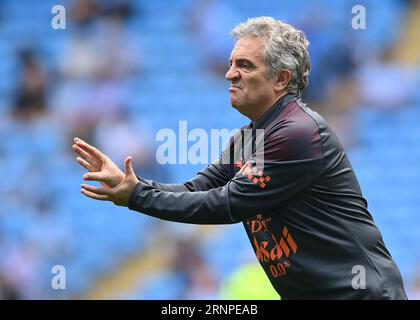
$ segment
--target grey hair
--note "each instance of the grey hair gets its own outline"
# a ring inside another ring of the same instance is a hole
[[[291,73],[291,78],[287,87],[288,91],[292,93],[301,94],[308,84],[308,79],[311,67],[308,50],[309,42],[302,31],[296,29],[292,26],[288,24],[270,17],[261,17],[249,18],[247,21],[239,24],[231,31],[231,36],[237,40],[244,37],[255,37],[265,39],[265,50],[264,54],[268,69],[268,77],[270,78],[277,72],[287,68]]]

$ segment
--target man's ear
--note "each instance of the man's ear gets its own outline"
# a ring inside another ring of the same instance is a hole
[[[278,72],[277,72],[275,80],[276,80],[275,85],[275,90],[279,92],[286,90],[289,82],[291,78],[291,72],[288,70],[284,69]]]

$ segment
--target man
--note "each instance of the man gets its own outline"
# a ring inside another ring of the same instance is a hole
[[[142,179],[136,176],[131,165],[131,156],[125,159],[125,174],[107,157],[98,150],[76,137],[73,148],[80,156],[76,160],[90,172],[84,175],[85,180],[100,181],[104,187],[94,187],[83,183],[81,192],[90,198],[110,201],[161,219],[194,224],[224,224],[242,222],[258,259],[274,287],[283,299],[406,299],[401,276],[368,210],[352,167],[339,141],[322,117],[303,104],[300,97],[308,82],[310,63],[307,49],[308,43],[303,33],[284,23],[268,17],[252,18],[234,28],[232,35],[237,41],[230,57],[230,68],[225,76],[231,83],[229,91],[232,106],[253,121],[235,135],[219,160],[206,167],[191,180],[181,185],[168,185]],[[239,160],[236,144],[242,144]],[[262,129],[264,133],[262,137],[256,133]]]

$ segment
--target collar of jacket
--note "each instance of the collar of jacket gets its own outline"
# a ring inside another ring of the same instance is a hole
[[[251,122],[250,127],[254,129],[265,129],[278,115],[283,107],[290,103],[290,102],[295,101],[299,99],[299,96],[295,94],[289,93],[288,93],[275,102],[273,106],[262,115],[261,117],[255,124],[255,125]]]

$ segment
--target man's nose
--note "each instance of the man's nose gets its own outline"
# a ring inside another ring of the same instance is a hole
[[[229,81],[235,80],[239,79],[240,76],[238,71],[236,70],[232,67],[230,67],[225,76],[225,78]]]

